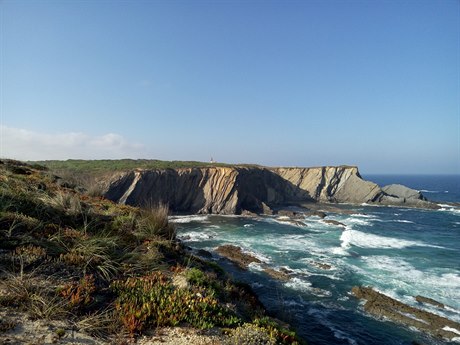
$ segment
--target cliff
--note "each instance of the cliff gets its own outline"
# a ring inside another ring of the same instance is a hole
[[[420,193],[403,186],[394,185],[382,189],[376,184],[362,179],[356,167],[339,166],[337,167],[300,168],[227,167],[186,168],[180,169],[139,169],[115,176],[109,183],[105,196],[110,199],[120,203],[132,205],[144,205],[162,203],[168,204],[171,210],[176,213],[239,214],[246,212],[257,213],[271,213],[271,208],[293,203],[311,202],[332,203],[371,203],[389,205],[401,205],[417,207],[433,207]]]
[[[180,213],[192,213],[239,214],[245,211],[260,213],[266,213],[269,209],[268,205],[279,205],[294,201],[312,201],[306,193],[293,187],[290,183],[268,169],[239,167],[234,168],[220,167],[204,168],[137,170],[117,177],[109,186],[105,196],[114,201],[131,205],[142,205],[162,203],[168,204],[172,211]]]

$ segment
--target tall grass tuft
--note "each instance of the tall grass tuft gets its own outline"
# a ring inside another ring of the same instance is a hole
[[[174,226],[168,222],[169,209],[167,205],[159,203],[155,205],[153,204],[149,204],[145,207],[141,209],[137,222],[137,232],[140,237],[145,240],[154,239],[158,237],[172,241],[176,238],[176,230]]]
[[[64,262],[71,265],[77,266],[83,269],[83,274],[96,269],[104,279],[108,281],[119,272],[119,258],[117,254],[117,248],[120,246],[119,237],[108,233],[101,233],[91,237],[83,237],[77,238],[65,254],[61,254],[60,258]]]
[[[41,200],[46,204],[60,211],[72,216],[81,215],[83,210],[81,201],[78,195],[76,194],[60,191],[58,191],[54,196],[50,196],[46,195],[42,196]]]

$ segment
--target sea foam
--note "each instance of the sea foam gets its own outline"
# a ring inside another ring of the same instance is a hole
[[[206,215],[194,215],[190,216],[173,216],[169,217],[169,221],[173,223],[184,223],[182,224],[193,222],[203,222],[208,220],[208,216]]]
[[[393,249],[401,249],[413,246],[418,246],[438,248],[444,248],[438,246],[426,244],[422,242],[398,239],[399,238],[386,237],[373,234],[366,233],[348,228],[342,234],[340,239],[342,248],[347,249],[351,247],[352,245],[363,248],[370,248]]]

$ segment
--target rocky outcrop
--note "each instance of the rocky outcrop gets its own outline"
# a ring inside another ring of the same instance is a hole
[[[220,246],[216,249],[216,253],[217,253],[224,258],[229,260],[241,269],[247,270],[252,262],[260,265],[263,272],[265,272],[269,276],[274,279],[282,281],[287,281],[291,279],[292,271],[285,268],[276,269],[271,267],[254,256],[248,253],[245,253],[240,247],[232,245],[224,245]]]
[[[381,204],[386,205],[405,205],[414,207],[429,208],[437,208],[437,205],[428,201],[422,194],[421,192],[407,187],[402,185],[396,184],[386,186],[382,187],[382,192],[375,201]]]
[[[370,287],[352,287],[352,294],[357,298],[366,300],[364,307],[365,311],[375,316],[380,317],[387,318],[393,321],[410,327],[414,327],[431,335],[449,340],[459,336],[460,328],[460,324],[441,316],[422,310],[412,307],[374,290]]]
[[[216,251],[221,256],[226,258],[231,261],[235,264],[242,269],[247,270],[251,263],[255,263],[259,264],[263,262],[251,254],[243,252],[241,248],[233,245],[224,245],[217,248]]]
[[[310,197],[319,202],[361,203],[374,200],[382,191],[377,184],[363,180],[359,174],[357,167],[342,166],[336,167],[300,168],[274,168],[272,171],[294,185],[299,191],[306,192]]]
[[[287,181],[267,169],[239,167],[232,168],[222,167],[213,167],[209,168],[170,169],[140,170],[130,172],[114,180],[110,185],[104,196],[116,202],[133,205],[142,205],[162,203],[169,205],[171,210],[178,213],[229,214],[240,214],[245,211],[256,213],[270,213],[272,205],[279,205],[294,201],[313,201],[305,191],[298,190]]]
[[[403,186],[390,186],[381,188],[376,184],[362,179],[356,167],[341,166],[337,167],[301,168],[226,167],[137,170],[114,176],[108,185],[105,196],[110,199],[120,203],[139,206],[161,203],[167,204],[174,213],[233,214],[271,214],[274,208],[288,204],[309,202],[332,203],[350,203],[359,204],[363,203],[420,207],[435,207],[418,192]]]
[[[363,203],[385,205],[396,205],[412,207],[431,208],[438,208],[437,205],[426,200],[420,192],[401,185],[391,185],[380,188],[378,185],[372,182],[363,180],[360,175],[357,167],[343,166],[336,167],[300,168],[275,168],[271,170],[288,181],[299,190],[307,193],[310,197],[319,202],[328,203],[346,203],[359,204]]]

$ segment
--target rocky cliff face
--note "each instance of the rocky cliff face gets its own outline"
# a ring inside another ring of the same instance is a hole
[[[319,202],[357,203],[369,202],[373,202],[382,191],[377,184],[362,179],[358,171],[358,167],[341,166],[336,167],[300,168],[280,168],[272,169],[272,171],[291,183],[300,190],[308,193],[310,197]]]
[[[266,213],[270,211],[269,205],[278,205],[292,201],[311,201],[306,193],[291,186],[289,182],[267,169],[261,168],[235,168],[213,167],[211,168],[171,169],[157,170],[140,170],[130,172],[114,180],[110,185],[106,193],[106,197],[117,202],[135,205],[157,204],[158,202],[168,204],[171,210],[180,213],[196,213],[239,214],[245,211],[257,213]]]
[[[374,183],[362,179],[356,167],[341,166],[337,167],[301,168],[220,167],[175,169],[136,170],[117,176],[110,183],[105,196],[117,202],[133,205],[141,205],[163,203],[168,204],[172,212],[185,213],[241,214],[245,212],[262,213],[270,213],[272,208],[290,203],[307,202],[363,203],[394,204],[421,207],[429,207],[429,203],[417,192],[402,186],[391,186],[386,189],[382,189]]]

